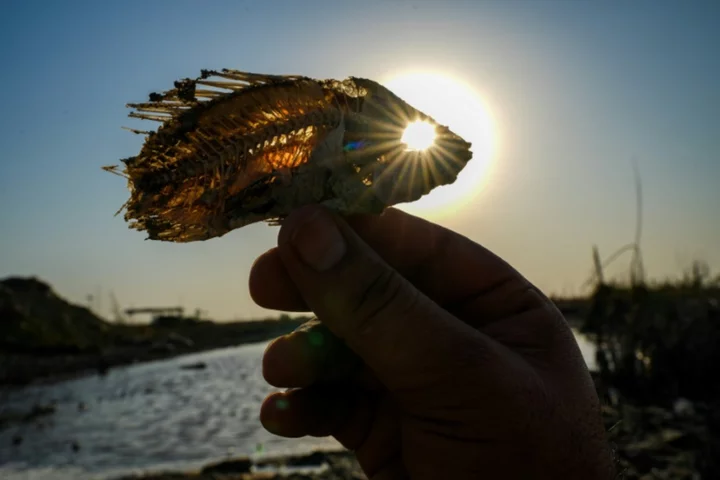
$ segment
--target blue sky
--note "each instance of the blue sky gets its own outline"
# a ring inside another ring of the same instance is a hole
[[[634,221],[633,160],[643,175],[645,211],[643,249],[648,273],[656,278],[675,274],[697,257],[720,269],[720,54],[720,2],[424,1],[420,0],[203,2],[157,0],[142,1],[5,1],[0,19],[0,89],[3,93],[0,122],[0,275],[36,275],[51,282],[59,293],[81,303],[89,293],[102,292],[102,311],[108,311],[110,290],[123,307],[182,303],[188,309],[201,308],[217,319],[246,318],[266,313],[253,305],[247,292],[247,274],[255,257],[275,244],[277,229],[257,224],[208,242],[179,245],[148,241],[113,214],[129,195],[123,180],[99,169],[138,152],[142,139],[119,128],[130,124],[125,103],[145,99],[149,92],[169,88],[175,79],[196,75],[201,68],[232,68],[263,73],[298,73],[318,78],[361,76],[383,81],[407,71],[440,71],[472,87],[492,112],[498,143],[484,187],[470,202],[437,220],[498,252],[548,293],[576,292],[590,271],[590,247],[596,243],[605,255],[633,239]],[[620,274],[628,263],[620,261],[611,272]]]

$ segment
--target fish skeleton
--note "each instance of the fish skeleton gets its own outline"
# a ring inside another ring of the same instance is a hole
[[[318,80],[299,75],[265,75],[226,69],[201,71],[201,77],[176,81],[172,90],[150,94],[148,102],[127,104],[133,110],[128,116],[162,123],[156,131],[129,130],[147,137],[138,155],[120,161],[125,165],[102,167],[127,179],[131,197],[120,210],[131,228],[147,232],[149,239],[177,242],[198,241],[218,237],[243,226],[262,221],[277,224],[299,206],[318,203],[341,214],[381,213],[386,207],[418,199],[438,186],[452,183],[472,157],[471,144],[374,81],[362,78]],[[435,139],[427,149],[411,150],[402,138],[407,126],[420,121],[434,128]]]

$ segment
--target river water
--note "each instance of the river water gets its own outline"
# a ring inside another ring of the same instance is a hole
[[[26,424],[16,424],[0,429],[0,478],[8,480],[31,479],[86,479],[105,478],[144,471],[193,469],[212,461],[246,455],[301,453],[320,448],[335,448],[339,446],[334,440],[313,438],[289,439],[273,436],[264,430],[258,420],[259,408],[264,397],[275,390],[264,382],[261,372],[261,355],[267,343],[262,343],[212,351],[110,370],[106,377],[91,376],[49,385],[37,385],[9,391],[0,391],[0,410],[27,411],[32,405],[54,403],[57,409],[55,413]],[[592,368],[592,345],[577,337],[588,365]],[[208,367],[201,370],[185,370],[180,366],[203,361]]]

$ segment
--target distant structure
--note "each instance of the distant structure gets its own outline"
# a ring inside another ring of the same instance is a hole
[[[131,308],[125,309],[125,314],[130,318],[139,314],[150,314],[152,317],[152,323],[159,325],[165,323],[175,323],[178,321],[183,319],[184,308],[179,306],[173,307],[151,307]]]
[[[197,308],[194,316],[184,316],[184,307],[178,306],[171,307],[152,307],[128,308],[123,312],[131,319],[134,315],[147,314],[151,315],[152,319],[151,323],[156,326],[164,326],[169,327],[181,324],[191,323],[201,321],[205,311]]]
[[[184,308],[179,306],[174,307],[151,307],[129,308],[125,310],[125,314],[131,317],[137,314],[166,315],[182,316],[184,312]]]

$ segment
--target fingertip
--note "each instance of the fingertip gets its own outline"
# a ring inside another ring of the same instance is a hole
[[[281,259],[277,248],[272,248],[258,257],[253,264],[250,271],[248,282],[249,292],[252,299],[257,305],[267,309],[290,311],[307,311],[307,307],[297,288],[287,273]]]
[[[267,347],[264,353],[262,363],[262,370],[265,380],[271,385],[286,388],[310,386],[315,380],[315,371],[307,346],[299,335],[292,333],[278,338],[271,342]]]
[[[301,425],[297,425],[295,417],[294,410],[289,392],[276,392],[266,397],[261,406],[260,413],[260,422],[266,430],[273,434],[291,438],[295,438],[303,436],[306,434]]]
[[[267,303],[272,303],[272,293],[270,288],[270,282],[275,280],[282,275],[283,267],[275,248],[273,248],[260,255],[253,263],[251,267],[248,282],[249,292],[251,297],[255,303],[264,308],[271,308]]]
[[[273,434],[290,438],[295,438],[309,435],[319,437],[330,435],[345,423],[357,404],[357,393],[345,390],[329,387],[313,387],[309,388],[295,389],[270,394],[264,401],[260,410],[260,421],[264,428]]]
[[[277,380],[278,378],[278,371],[282,369],[282,364],[281,360],[275,352],[276,348],[274,346],[284,338],[282,336],[271,341],[266,347],[262,357],[262,366],[261,366],[263,378],[271,385],[275,387],[281,387]]]

